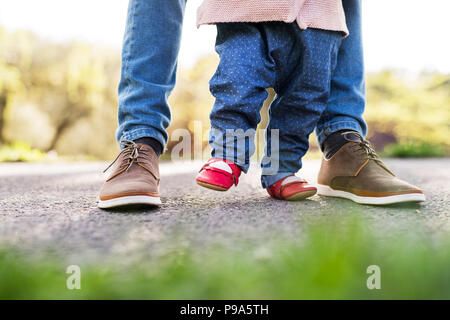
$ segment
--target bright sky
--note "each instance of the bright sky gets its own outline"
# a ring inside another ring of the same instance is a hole
[[[408,71],[435,70],[450,73],[450,0],[363,0],[363,31],[367,71],[376,71],[386,68],[404,69]],[[112,46],[119,48],[122,40],[128,1],[124,0],[0,0],[0,24],[11,29],[28,29],[45,37],[58,41],[65,41],[75,38]],[[213,52],[215,33],[215,26],[204,26],[199,29],[195,28],[195,11],[201,0],[188,0],[180,59],[181,67],[190,67],[200,56]]]

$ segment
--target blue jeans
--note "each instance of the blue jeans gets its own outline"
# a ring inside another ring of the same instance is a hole
[[[177,60],[180,43],[183,18],[186,0],[130,0],[122,52],[122,67],[119,88],[119,103],[117,140],[129,139],[133,140],[144,137],[153,137],[165,146],[168,139],[166,129],[170,122],[171,114],[167,99],[175,83]],[[362,117],[365,105],[365,97],[363,59],[361,36],[361,0],[343,0],[350,35],[343,40],[339,51],[337,65],[333,78],[328,106],[318,123],[316,132],[320,143],[333,132],[344,129],[353,129],[365,136],[366,126]]]
[[[362,39],[361,28],[361,0],[343,0],[343,4],[345,12],[347,25],[351,34],[343,40],[338,55],[338,59],[336,68],[332,78],[330,95],[327,108],[320,118],[316,128],[316,134],[320,147],[328,136],[334,132],[346,129],[350,129],[359,132],[364,138],[367,132],[367,126],[363,118],[363,115],[366,103],[366,95]]]
[[[121,76],[118,91],[118,100],[119,104],[118,117],[119,125],[116,134],[118,140],[134,140],[144,137],[151,137],[159,141],[163,147],[167,144],[168,136],[166,131],[171,119],[171,114],[168,102],[168,97],[175,84],[178,52],[180,45],[182,26],[186,0],[129,0],[126,28],[123,43]]]
[[[244,172],[248,171],[250,158],[254,152],[255,131],[260,120],[260,111],[267,96],[266,88],[274,88],[277,95],[270,108],[270,119],[266,135],[267,141],[266,154],[262,162],[262,186],[266,188],[280,179],[296,173],[301,167],[301,160],[309,147],[308,139],[327,106],[329,96],[331,79],[336,63],[338,50],[342,40],[342,33],[316,29],[301,30],[296,22],[291,23],[277,22],[263,22],[261,23],[231,23],[217,24],[216,50],[221,58],[216,72],[210,82],[211,92],[215,98],[215,103],[210,115],[211,125],[210,143],[213,157],[230,160],[238,165]],[[277,135],[277,139],[272,139],[272,133]]]

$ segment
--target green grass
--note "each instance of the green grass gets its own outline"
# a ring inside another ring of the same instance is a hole
[[[407,142],[389,145],[384,148],[383,156],[388,157],[411,158],[443,157],[448,154],[443,146],[437,144],[433,144],[426,142],[414,142],[410,141],[412,142]]]
[[[46,153],[36,149],[31,148],[28,144],[21,142],[15,142],[7,145],[0,146],[0,162],[22,162],[41,161],[46,158]]]
[[[24,258],[10,249],[3,249],[0,254],[0,298],[27,299],[66,299],[70,298],[133,299],[327,299],[450,299],[450,241],[443,239],[437,242],[419,234],[412,236],[391,235],[387,238],[380,238],[367,230],[360,222],[341,223],[337,221],[311,223],[303,240],[297,243],[284,241],[268,246],[244,245],[243,250],[232,250],[219,247],[203,252],[193,252],[183,248],[165,257],[131,264],[104,262],[95,265],[81,264],[81,290],[66,290],[66,263],[55,258],[43,257],[39,259]],[[381,268],[381,290],[369,290],[366,286],[367,277],[366,270],[368,266],[376,264]]]

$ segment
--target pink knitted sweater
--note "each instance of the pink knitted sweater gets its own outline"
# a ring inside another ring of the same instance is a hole
[[[275,21],[283,21],[289,23],[296,21],[301,29],[305,29],[309,27],[334,31],[340,31],[348,36],[348,31],[346,23],[342,0],[204,0],[197,13],[197,25],[208,24],[212,24],[222,22],[252,22]]]

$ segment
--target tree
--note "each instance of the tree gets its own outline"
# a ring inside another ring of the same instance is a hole
[[[107,76],[104,70],[104,62],[101,55],[97,55],[91,45],[74,42],[67,46],[61,46],[47,47],[47,59],[34,59],[31,68],[31,80],[33,87],[31,94],[33,100],[38,101],[38,105],[48,116],[54,128],[54,134],[46,150],[54,150],[62,136],[79,121],[89,118],[95,109],[101,107],[105,100],[104,92],[107,87]]]
[[[12,95],[21,89],[22,85],[20,79],[20,75],[17,69],[11,66],[5,65],[0,59],[0,143],[5,143],[4,138],[3,131],[6,119],[6,111]]]
[[[23,85],[21,79],[21,73],[17,66],[13,65],[13,61],[8,61],[6,54],[7,50],[4,49],[11,45],[12,40],[10,36],[4,32],[4,30],[0,27],[0,48],[2,48],[0,56],[0,144],[5,142],[3,131],[5,125],[7,108],[10,102],[13,95],[19,92],[23,89]]]

